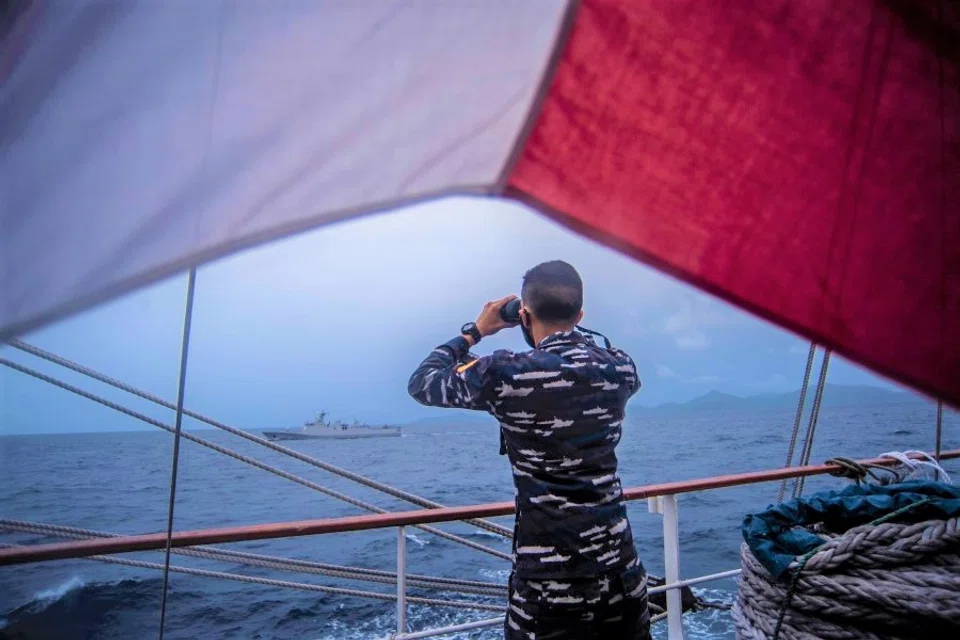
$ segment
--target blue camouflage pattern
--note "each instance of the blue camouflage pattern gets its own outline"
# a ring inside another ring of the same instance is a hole
[[[500,422],[503,448],[511,464],[516,493],[516,520],[513,545],[514,574],[517,579],[537,581],[600,577],[639,567],[645,585],[646,579],[634,547],[631,528],[624,505],[615,449],[620,440],[626,403],[642,386],[634,361],[620,349],[602,347],[576,330],[549,335],[534,350],[518,353],[502,349],[480,359],[469,353],[469,342],[460,335],[432,351],[411,376],[408,387],[409,394],[423,405],[487,411]],[[578,598],[551,587],[551,596]]]
[[[511,576],[509,584],[508,608],[504,623],[504,640],[650,640],[650,616],[648,602],[646,574],[641,565],[636,567],[590,579],[540,580],[526,580]]]

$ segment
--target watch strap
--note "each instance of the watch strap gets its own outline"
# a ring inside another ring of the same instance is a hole
[[[473,339],[474,345],[480,342],[482,338],[482,335],[477,327],[475,323],[471,322],[464,325],[461,329],[461,334],[468,335]]]

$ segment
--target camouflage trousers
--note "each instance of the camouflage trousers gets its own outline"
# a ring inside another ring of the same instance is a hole
[[[505,622],[505,640],[650,640],[650,620],[647,595],[647,577],[642,564],[629,569],[604,575],[598,578],[562,580],[527,580],[511,575],[509,585],[509,605]]]

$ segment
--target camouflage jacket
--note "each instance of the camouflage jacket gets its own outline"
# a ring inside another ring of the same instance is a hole
[[[488,411],[500,422],[502,443],[510,462],[516,491],[516,521],[513,548],[515,573],[519,578],[538,579],[593,577],[638,565],[624,503],[614,447],[619,443],[626,402],[641,386],[633,360],[621,350],[603,348],[577,331],[556,333],[544,339],[535,350],[519,353],[501,350],[479,359],[468,353],[469,344],[460,336],[433,350],[409,379],[408,391],[420,404]]]

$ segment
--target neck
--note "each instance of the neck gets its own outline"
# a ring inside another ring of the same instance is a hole
[[[535,322],[530,329],[536,344],[538,344],[545,338],[557,332],[563,332],[572,331],[575,329],[575,325],[566,324],[558,325],[547,325]]]

